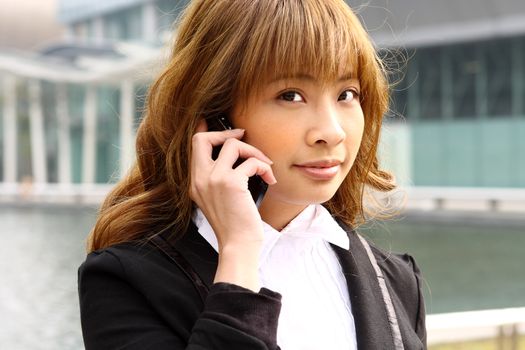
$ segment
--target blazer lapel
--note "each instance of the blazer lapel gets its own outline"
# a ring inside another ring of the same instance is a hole
[[[187,231],[184,235],[172,244],[177,251],[187,260],[194,270],[202,280],[208,289],[212,286],[215,277],[218,260],[218,254],[198,232],[198,230],[193,221],[191,221]]]
[[[346,250],[331,243],[341,265],[347,284],[356,329],[358,350],[395,350],[394,342],[389,323],[386,309],[375,272],[370,262],[367,254],[356,233],[344,225],[340,223],[347,232],[350,240],[350,250]],[[172,244],[177,251],[188,261],[207,287],[212,287],[218,261],[218,254],[199,233],[195,223],[191,222],[185,235]]]
[[[356,233],[348,229],[345,225],[341,225],[348,233],[350,241],[350,250],[346,250],[338,246],[332,245],[341,265],[347,284],[356,328],[358,349],[363,350],[375,350],[379,349],[383,350],[394,349],[394,341],[389,323],[386,309],[374,269],[370,262],[367,254]]]

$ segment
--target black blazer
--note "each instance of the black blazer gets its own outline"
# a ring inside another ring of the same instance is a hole
[[[90,253],[79,269],[79,291],[82,328],[86,349],[151,349],[162,350],[193,349],[197,350],[214,349],[279,349],[276,340],[277,321],[280,309],[280,294],[264,288],[258,293],[232,284],[222,283],[213,284],[218,258],[218,254],[198,232],[193,222],[184,236],[170,246],[181,255],[210,291],[202,297],[185,270],[150,243],[125,243]],[[364,248],[355,232],[343,225],[350,239],[350,251],[332,245],[341,265],[346,278],[355,322],[358,348],[362,350],[394,350],[394,341],[376,274]],[[372,251],[383,273],[396,312],[405,350],[426,349],[425,315],[419,270],[411,256],[392,254],[372,246]]]

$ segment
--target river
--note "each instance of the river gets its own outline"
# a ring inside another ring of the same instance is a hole
[[[0,207],[0,343],[0,349],[27,350],[74,350],[83,348],[80,329],[77,289],[77,268],[85,257],[85,238],[95,221],[96,209],[87,207],[65,207],[23,206],[11,207],[4,205]],[[514,225],[490,225],[458,220],[449,223],[445,221],[432,223],[408,218],[384,224],[375,224],[362,228],[362,232],[378,244],[393,251],[410,252],[416,259],[425,277],[426,308],[429,313],[521,306],[525,306],[525,228]]]

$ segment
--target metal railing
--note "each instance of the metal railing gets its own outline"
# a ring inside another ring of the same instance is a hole
[[[428,315],[426,320],[427,324],[428,340],[428,344],[431,345],[462,342],[485,339],[493,339],[496,343],[497,349],[501,350],[505,349],[505,344],[510,344],[510,349],[517,350],[520,334],[525,334],[525,307],[521,308],[513,308],[460,312]],[[511,342],[505,342],[506,339]]]

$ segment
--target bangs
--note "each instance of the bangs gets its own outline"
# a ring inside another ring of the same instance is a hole
[[[240,71],[238,88],[238,97],[247,98],[250,94],[258,92],[267,83],[276,79],[285,79],[307,74],[313,77],[321,83],[338,80],[341,76],[359,79],[359,56],[363,51],[360,44],[365,34],[359,22],[348,6],[341,0],[292,0],[256,1],[252,0],[259,14],[246,45],[245,57]]]

